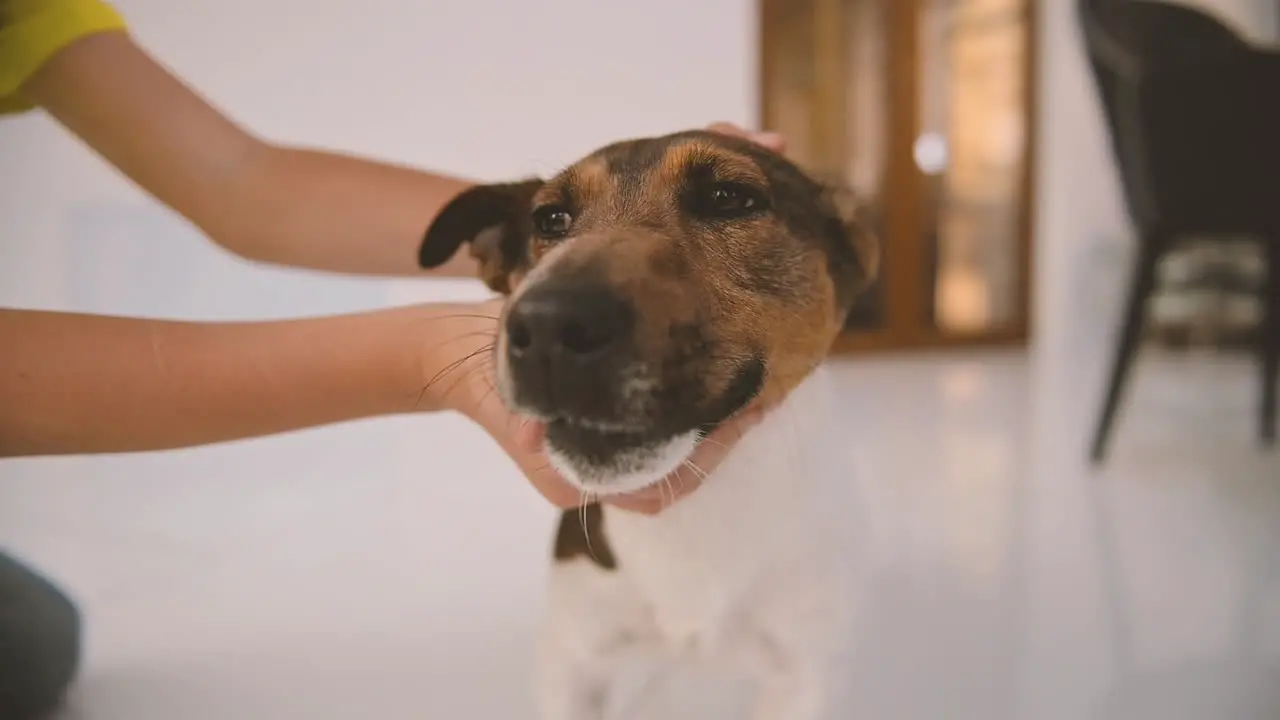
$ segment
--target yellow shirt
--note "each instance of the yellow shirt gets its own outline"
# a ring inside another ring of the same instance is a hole
[[[34,105],[20,95],[20,88],[56,53],[77,40],[98,32],[125,29],[126,23],[114,8],[102,0],[0,0],[0,114],[30,110]]]

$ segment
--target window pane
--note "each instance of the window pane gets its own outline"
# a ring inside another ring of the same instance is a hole
[[[889,102],[890,68],[888,44],[889,30],[888,0],[846,0],[845,9],[847,70],[844,102],[847,157],[846,178],[857,195],[869,208],[869,218],[880,221],[881,242],[885,242],[883,221],[887,213],[889,200],[885,186],[891,145],[889,133]],[[884,308],[886,300],[885,281],[888,266],[893,262],[892,252],[885,252],[879,278],[862,296],[850,315],[847,325],[850,329],[867,330],[883,327],[885,320]]]
[[[925,241],[932,254],[930,323],[946,332],[996,331],[1020,320],[1020,264],[1026,134],[1025,111],[1027,0],[922,0],[920,17],[922,63],[920,109],[920,132],[914,143],[914,163],[922,178]]]

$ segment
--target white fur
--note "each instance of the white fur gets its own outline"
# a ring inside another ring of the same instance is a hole
[[[604,534],[619,564],[615,571],[603,570],[585,558],[556,564],[552,570],[549,612],[542,631],[538,663],[538,700],[541,720],[603,720],[610,687],[625,664],[632,660],[672,657],[693,658],[745,673],[758,682],[755,720],[834,720],[847,717],[846,695],[851,675],[852,625],[869,560],[862,492],[845,461],[847,440],[830,406],[832,389],[825,370],[818,369],[743,439],[698,491],[661,514],[651,517],[605,508]]]
[[[606,468],[597,468],[585,465],[563,453],[548,441],[544,448],[552,465],[563,478],[580,489],[597,496],[626,494],[641,490],[682,467],[696,448],[698,441],[698,431],[690,431],[658,445],[623,453]]]

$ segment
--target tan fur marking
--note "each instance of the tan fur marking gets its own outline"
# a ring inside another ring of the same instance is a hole
[[[750,155],[714,140],[685,138],[669,142],[647,166],[642,153],[627,157],[628,148],[589,156],[546,183],[536,194],[534,205],[572,201],[575,218],[568,240],[531,240],[530,255],[538,267],[552,248],[561,250],[546,274],[535,272],[539,284],[574,278],[601,282],[626,298],[638,315],[629,340],[633,364],[655,374],[660,387],[692,383],[708,402],[726,396],[749,361],[762,358],[768,370],[762,400],[777,402],[799,384],[825,357],[844,322],[828,265],[826,223],[796,224],[796,213],[828,214],[836,207],[840,220],[854,228],[857,206],[852,197],[835,191],[825,195],[787,175],[772,176]],[[772,208],[720,223],[694,217],[683,198],[689,187],[710,181],[739,183],[769,194]],[[878,264],[876,244],[869,233],[853,232],[849,238],[863,266],[872,269]],[[809,228],[804,236],[795,235],[797,227]]]

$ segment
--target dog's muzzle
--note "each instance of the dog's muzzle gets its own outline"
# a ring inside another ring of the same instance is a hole
[[[504,327],[506,362],[517,405],[549,420],[561,419],[583,424],[610,427],[624,424],[625,418],[621,417],[618,396],[623,374],[634,356],[635,311],[630,301],[608,285],[588,281],[569,283],[543,283],[521,294],[508,310]]]

